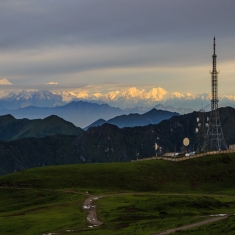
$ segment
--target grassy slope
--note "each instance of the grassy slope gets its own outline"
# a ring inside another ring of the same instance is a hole
[[[18,189],[0,189],[0,235],[10,234],[19,235],[17,234],[27,235],[47,233],[51,231],[64,230],[77,228],[82,229],[86,221],[85,213],[82,209],[81,205],[85,199],[85,196],[81,195],[50,191],[44,191],[32,189],[28,190]]]
[[[204,235],[213,234],[234,235],[235,227],[235,216],[232,216],[225,220],[220,221],[216,223],[209,224],[198,228],[192,229],[185,231],[180,231],[175,234],[180,235]]]
[[[0,186],[16,184],[19,187],[55,188],[59,189],[68,188],[76,188],[80,190],[90,190],[95,192],[118,191],[147,191],[170,192],[198,192],[217,193],[226,190],[235,190],[234,180],[235,181],[235,154],[223,154],[225,155],[209,156],[176,163],[165,161],[150,161],[127,163],[114,163],[96,164],[74,165],[69,165],[57,167],[47,167],[35,168],[0,177]]]
[[[2,234],[39,234],[53,232],[60,234],[68,234],[65,230],[70,229],[75,230],[70,234],[92,234],[85,219],[86,215],[81,206],[85,196],[81,194],[66,193],[58,190],[73,189],[84,194],[86,190],[92,193],[107,195],[111,193],[132,192],[132,195],[114,195],[110,197],[104,197],[96,202],[100,217],[106,224],[91,231],[93,235],[114,234],[126,235],[133,234],[143,235],[156,233],[164,230],[207,219],[209,214],[222,213],[234,213],[235,209],[235,154],[225,155],[211,156],[177,163],[165,161],[151,161],[127,163],[93,164],[35,168],[0,177],[0,186],[9,188],[0,188],[0,225]],[[232,224],[234,220],[230,217],[224,224],[231,224],[226,234],[232,234],[233,228]],[[223,222],[218,222],[222,226],[214,229],[214,234],[223,230]],[[194,234],[210,234],[203,231],[208,227],[202,226],[202,233],[191,233]],[[219,197],[212,194],[222,194]],[[143,196],[137,193],[142,192]],[[181,193],[186,195],[176,195]],[[202,193],[211,195],[201,195]],[[230,196],[221,196],[226,194]]]
[[[100,212],[100,218],[104,221],[108,221],[108,223],[104,225],[105,229],[108,233],[107,234],[123,235],[136,234],[142,235],[159,233],[170,228],[176,228],[185,225],[209,219],[211,214],[226,213],[234,213],[234,203],[235,197],[231,198],[224,198],[221,201],[221,197],[196,195],[141,195],[137,194],[135,195],[131,195],[115,196],[106,198],[102,198],[96,202]],[[103,231],[96,231],[95,235],[101,235]]]

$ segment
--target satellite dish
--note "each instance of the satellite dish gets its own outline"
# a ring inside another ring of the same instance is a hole
[[[197,117],[196,119],[198,123],[200,119]]]
[[[155,150],[157,150],[159,146],[155,143]]]
[[[196,127],[195,132],[198,133],[198,128],[197,129]]]
[[[190,142],[188,138],[184,138],[183,142],[184,146],[188,146]]]
[[[201,127],[201,123],[198,123],[198,127]]]
[[[208,122],[207,124],[206,122],[205,127],[208,128],[209,126]]]

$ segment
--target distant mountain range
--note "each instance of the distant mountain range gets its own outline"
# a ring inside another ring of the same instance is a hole
[[[0,110],[0,115],[10,114],[16,118],[20,119],[25,118],[32,119],[45,118],[51,115],[56,115],[80,127],[85,127],[94,122],[98,119],[102,118],[108,120],[117,116],[133,113],[143,113],[149,111],[149,108],[138,107],[131,109],[123,109],[111,107],[106,104],[98,104],[89,102],[79,101],[74,101],[70,103],[63,106],[49,107],[39,107],[31,106],[23,108],[12,110]],[[167,114],[164,119],[169,115]],[[160,107],[163,108],[163,106]],[[163,111],[166,112],[168,111]],[[158,119],[161,120],[163,119]]]
[[[190,93],[180,94],[182,93],[176,92],[170,93],[160,87],[151,89],[149,92],[144,89],[140,90],[134,87],[120,91],[112,91],[104,94],[88,92],[78,92],[78,93],[66,91],[51,91],[33,90],[6,90],[1,92],[0,105],[0,109],[16,109],[30,106],[43,107],[50,107],[61,106],[73,101],[77,101],[81,100],[87,102],[91,102],[99,104],[107,104],[114,107],[118,107],[122,109],[137,107],[147,108],[150,109],[159,104],[176,108],[181,109],[181,111],[175,109],[174,111],[183,114],[190,112],[194,110],[198,110],[203,107],[210,107],[210,97],[209,93],[205,93],[194,95]],[[221,107],[228,106],[235,107],[235,96],[221,96],[219,104]],[[4,86],[12,86],[10,85],[1,85]],[[1,81],[5,83],[8,81]],[[172,111],[174,110],[167,110]]]
[[[73,124],[62,119],[54,115],[48,117],[44,119],[27,120],[26,118],[22,119],[16,119],[10,115],[6,115],[4,116],[0,116],[0,140],[11,141],[9,140],[14,140],[22,138],[33,137],[39,138],[51,135],[61,134],[68,135],[75,135],[77,136],[83,133],[82,129],[73,125]]]
[[[8,142],[0,141],[0,148],[1,152],[0,159],[0,174],[4,174],[29,168],[38,166],[81,163],[108,162],[113,162],[128,161],[136,159],[136,154],[139,153],[139,158],[143,158],[155,155],[154,142],[163,148],[163,152],[180,151],[183,139],[187,136],[190,140],[189,151],[195,150],[197,146],[197,137],[195,130],[197,123],[198,112],[194,112],[189,114],[179,116],[175,116],[156,125],[151,124],[146,126],[118,128],[117,126],[106,123],[97,127],[92,127],[78,136],[55,135],[42,138],[25,138]],[[235,144],[235,109],[228,107],[219,109],[225,139],[228,145]],[[209,117],[209,112],[204,115]]]
[[[102,125],[106,123],[112,124],[117,126],[120,128],[126,127],[145,126],[151,124],[157,124],[163,120],[169,119],[173,116],[180,116],[178,115],[180,114],[167,111],[152,109],[152,110],[148,112],[141,115],[142,114],[135,114],[123,115],[115,117],[106,121],[104,119],[100,119],[83,129],[86,130],[90,127],[98,126]]]
[[[154,108],[158,110],[163,110],[167,111],[174,112],[181,114],[185,114],[193,112],[194,110],[190,108],[186,108],[180,107],[181,108],[176,108],[170,105],[166,106],[165,106],[161,104],[157,104],[157,105],[152,108]]]
[[[70,103],[63,106],[51,107],[46,107],[46,108],[31,106],[23,108],[12,110],[0,110],[0,115],[10,114],[19,119],[27,117],[28,119],[32,119],[45,118],[51,115],[56,115],[68,121],[73,123],[77,126],[81,127],[85,127],[99,118],[106,118],[108,119],[124,113],[123,109],[117,108],[113,108],[106,104],[101,104],[101,105],[88,102],[78,101],[76,102],[74,101]]]
[[[62,95],[53,94],[52,92],[48,91],[38,91],[32,90],[34,91],[19,90],[21,91],[11,91],[4,96],[0,98],[0,110],[3,109],[10,109],[8,110],[22,108],[30,106],[43,107],[52,107],[60,105],[64,105],[68,103],[69,102],[63,101]]]
[[[17,118],[25,118],[32,119],[45,118],[51,115],[56,115],[75,124],[75,125],[83,128],[100,119],[109,120],[117,116],[131,114],[142,114],[147,112],[154,108],[162,110],[184,114],[192,112],[198,103],[201,103],[201,107],[207,105],[205,108],[208,112],[210,109],[209,98],[208,94],[203,94],[196,96],[189,94],[183,95],[177,92],[170,94],[169,98],[165,100],[162,100],[165,95],[165,89],[153,89],[147,93],[145,90],[139,90],[135,88],[132,88],[124,92],[109,93],[109,99],[104,100],[99,98],[103,96],[97,94],[93,96],[89,95],[77,95],[65,92],[33,91],[13,91],[0,98],[0,115],[10,114]],[[142,100],[141,102],[145,100],[149,102],[148,105],[141,103],[147,106],[139,106],[132,108],[126,108],[124,109],[112,107],[103,103],[104,101],[111,102],[121,102],[123,105],[129,102],[133,104],[134,100],[139,100],[136,104],[140,104],[139,101]],[[235,104],[234,97],[221,98],[219,103],[221,106],[229,104],[232,106]],[[92,102],[85,101],[85,96],[87,99],[94,98]],[[155,104],[155,106],[149,107],[150,104]],[[77,101],[78,97],[83,100]],[[75,100],[69,103],[67,103],[72,100]],[[161,100],[162,104],[159,103]]]

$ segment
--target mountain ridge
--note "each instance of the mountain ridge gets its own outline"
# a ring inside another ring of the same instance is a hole
[[[58,116],[54,115],[49,116],[44,119],[38,119],[30,120],[25,118],[21,119],[15,119],[12,115],[8,115],[0,116],[0,140],[8,141],[22,138],[33,137],[39,138],[44,137],[48,135],[65,134],[70,135],[77,135],[82,134],[83,130],[75,126],[71,123],[66,121]]]
[[[127,127],[141,126],[145,126],[151,124],[157,124],[163,120],[171,118],[173,116],[177,116],[180,114],[169,112],[170,111],[157,110],[154,108],[149,111],[143,114],[132,113],[127,115],[126,114],[118,116],[117,116],[106,121],[102,119],[100,119],[96,121],[83,129],[86,130],[91,127],[98,126],[99,126],[105,123],[116,125],[120,128]]]
[[[51,115],[56,115],[80,127],[85,127],[96,121],[96,120],[100,118],[108,120],[117,116],[125,114],[127,115],[134,112],[143,113],[149,111],[149,108],[138,107],[130,109],[123,109],[112,107],[107,104],[98,104],[90,102],[80,101],[73,101],[65,105],[53,107],[40,107],[30,106],[23,108],[11,110],[3,109],[5,110],[0,110],[0,115],[10,114],[19,119],[25,118],[32,119],[44,118]]]

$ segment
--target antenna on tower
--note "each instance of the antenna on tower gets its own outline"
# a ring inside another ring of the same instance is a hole
[[[215,56],[216,43],[216,39],[214,35],[214,46],[213,44],[214,50],[214,54]]]

